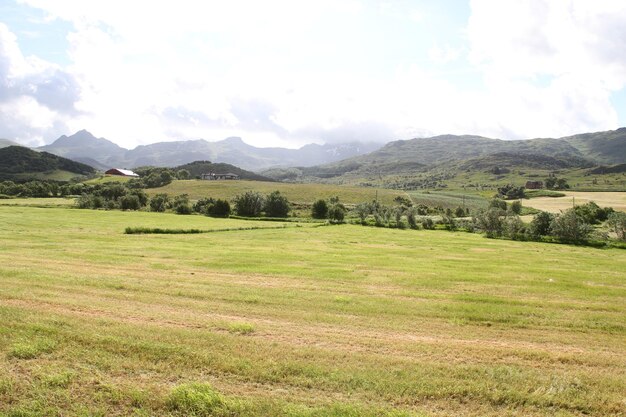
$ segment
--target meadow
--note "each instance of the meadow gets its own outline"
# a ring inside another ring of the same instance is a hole
[[[398,196],[407,196],[403,191],[385,189],[381,188],[372,188],[323,184],[303,184],[238,180],[232,181],[182,180],[176,180],[165,186],[146,190],[149,195],[164,193],[171,195],[188,194],[192,200],[208,197],[232,200],[236,195],[251,191],[256,191],[266,195],[277,190],[287,197],[289,201],[298,204],[310,204],[319,199],[328,199],[339,196],[342,202],[348,204],[357,204],[363,202],[370,202],[377,198],[384,204],[393,204],[393,199]]]
[[[443,231],[386,229],[347,225],[284,224],[142,212],[98,211],[65,207],[0,206],[0,416],[188,416],[453,416],[626,416],[626,250],[486,239],[476,234]],[[124,234],[126,227],[215,230],[204,234]],[[264,229],[234,230],[246,226],[268,227]]]

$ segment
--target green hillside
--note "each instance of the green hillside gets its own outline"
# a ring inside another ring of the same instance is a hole
[[[37,152],[25,147],[17,146],[9,146],[0,149],[0,179],[26,179],[30,178],[45,179],[60,179],[65,180],[77,176],[82,176],[95,174],[95,169],[90,166],[64,158],[45,152]]]
[[[471,188],[482,191],[494,189],[508,182],[523,185],[526,181],[542,179],[550,175],[566,177],[571,185],[583,189],[621,190],[625,188],[622,168],[610,165],[626,163],[626,128],[613,131],[592,133],[557,139],[501,140],[475,136],[460,136],[448,135],[391,142],[380,149],[368,154],[328,164],[311,167],[278,168],[262,172],[262,174],[280,181],[295,182],[317,182],[374,186],[404,189],[464,189]],[[596,169],[602,165],[608,165],[601,170]]]
[[[270,178],[245,170],[233,165],[225,163],[213,163],[209,161],[197,161],[182,165],[175,168],[175,170],[185,169],[189,171],[192,178],[200,177],[202,174],[211,172],[216,173],[233,173],[239,175],[241,179],[263,181],[273,181]]]
[[[569,137],[562,139],[566,142],[577,148],[584,155],[600,164],[622,164],[626,163],[626,128],[621,128],[614,131],[590,133],[582,134]]]

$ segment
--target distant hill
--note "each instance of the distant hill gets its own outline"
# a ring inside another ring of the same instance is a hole
[[[371,153],[317,166],[267,170],[260,173],[281,180],[308,180],[336,178],[384,176],[402,174],[415,174],[445,167],[449,170],[486,170],[491,167],[555,170],[567,168],[585,168],[604,164],[608,165],[626,163],[626,128],[613,131],[585,134],[557,139],[546,138],[508,141],[477,136],[468,136],[444,135],[427,138],[394,141]]]
[[[215,173],[233,173],[239,175],[241,179],[263,181],[273,181],[272,179],[240,168],[230,164],[222,163],[212,163],[209,161],[194,161],[194,162],[176,167],[175,170],[184,169],[189,171],[192,178],[198,177],[203,174],[212,172]]]
[[[46,174],[54,175],[58,178],[60,174],[65,173],[67,177],[86,175],[91,175],[95,173],[95,169],[90,166],[45,152],[38,152],[28,148],[19,146],[9,146],[0,149],[0,179],[14,179],[41,178],[46,178]]]
[[[276,148],[259,148],[246,144],[241,138],[233,137],[214,142],[199,140],[164,142],[138,146],[131,150],[125,149],[103,138],[97,138],[84,129],[71,136],[62,136],[51,144],[38,149],[65,157],[83,161],[97,161],[99,168],[152,166],[173,167],[200,160],[207,160],[230,164],[254,171],[277,166],[308,166],[322,164],[370,152],[382,146],[375,144],[349,143],[333,145],[325,145],[309,144],[298,149]]]
[[[575,147],[588,158],[600,164],[622,164],[626,163],[626,128],[621,128],[614,131],[581,134],[561,139]]]

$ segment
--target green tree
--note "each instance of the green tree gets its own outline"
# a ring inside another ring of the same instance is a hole
[[[526,226],[517,214],[512,216],[508,216],[504,221],[503,226],[503,235],[513,240],[524,240],[526,235]]]
[[[231,208],[229,202],[221,199],[217,199],[207,210],[207,215],[214,217],[229,217],[231,213]]]
[[[522,210],[522,204],[520,200],[517,200],[512,202],[510,208],[511,212],[512,212],[517,215],[520,215]]]
[[[617,238],[622,241],[626,241],[626,213],[620,212],[612,212],[608,217],[607,224],[611,232],[615,233]]]
[[[611,207],[606,208],[602,208],[598,206],[595,202],[591,201],[591,202],[581,205],[575,207],[576,214],[585,222],[589,224],[598,224],[602,222],[607,220],[608,216],[614,211]]]
[[[138,210],[141,208],[141,204],[138,196],[129,194],[124,196],[123,196],[119,199],[120,203],[120,208],[123,210]]]
[[[318,199],[320,200],[315,201],[312,206],[311,213],[312,217],[316,219],[326,219],[328,216],[328,210],[329,210],[327,202],[323,199]]]
[[[337,203],[331,205],[328,212],[328,217],[331,221],[339,223],[344,221],[346,210],[344,205],[342,204],[337,202]]]
[[[580,242],[587,239],[592,230],[591,226],[584,222],[576,213],[575,209],[570,209],[555,217],[550,225],[551,235],[564,242]]]
[[[234,199],[235,209],[238,215],[242,216],[257,217],[260,215],[264,205],[264,198],[260,193],[252,191],[248,191],[243,194],[237,195]]]
[[[492,207],[478,214],[475,219],[475,222],[478,228],[484,232],[486,236],[492,238],[501,236],[503,232],[504,228],[504,224],[502,218],[503,211],[499,208]]]
[[[497,198],[493,198],[489,203],[488,207],[505,211],[507,210],[507,205],[505,201],[501,199]]]
[[[188,194],[181,194],[183,195],[178,195],[174,197],[172,204],[174,211],[178,214],[184,215],[188,215],[192,213],[192,208],[190,204]]]
[[[505,199],[519,199],[525,197],[525,188],[521,186],[516,186],[512,184],[508,184],[498,188],[498,195]]]
[[[176,172],[176,177],[180,180],[186,180],[190,178],[190,172],[186,169],[181,169]]]
[[[169,205],[170,199],[168,195],[164,193],[154,195],[149,201],[150,211],[157,212],[165,212]]]
[[[534,238],[538,238],[542,236],[546,236],[550,234],[550,226],[555,217],[550,213],[542,211],[536,214],[530,224],[529,229],[530,234]]]
[[[198,200],[197,200],[195,204],[193,206],[193,211],[201,214],[208,215],[209,208],[216,202],[213,198],[202,198]]]
[[[266,196],[264,205],[264,209],[266,216],[271,217],[287,217],[290,209],[289,202],[285,196],[281,195],[279,191],[274,191]]]

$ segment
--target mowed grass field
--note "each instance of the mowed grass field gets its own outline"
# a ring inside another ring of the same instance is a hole
[[[238,180],[211,181],[195,180],[176,180],[166,186],[147,190],[148,194],[166,193],[172,196],[187,193],[192,200],[209,197],[231,200],[236,196],[247,191],[256,191],[262,194],[268,194],[277,190],[287,197],[290,202],[302,204],[309,204],[319,199],[328,199],[339,196],[342,203],[349,204],[356,204],[364,202],[370,202],[377,198],[384,204],[393,204],[393,199],[398,196],[408,196],[403,191],[350,186],[323,184],[300,184],[273,182]]]
[[[506,416],[624,416],[626,407],[626,251],[486,239],[474,234],[370,228],[348,225],[220,232],[193,235],[124,235],[126,226],[220,229],[256,224],[247,221],[153,213],[0,206],[0,415],[7,416],[166,416],[205,415],[228,416]],[[258,226],[277,227],[270,221]]]
[[[626,192],[589,192],[563,191],[564,197],[543,197],[528,199],[524,200],[523,204],[541,210],[556,213],[569,209],[575,204],[577,205],[584,204],[593,201],[601,207],[611,207],[618,211],[626,211]]]

